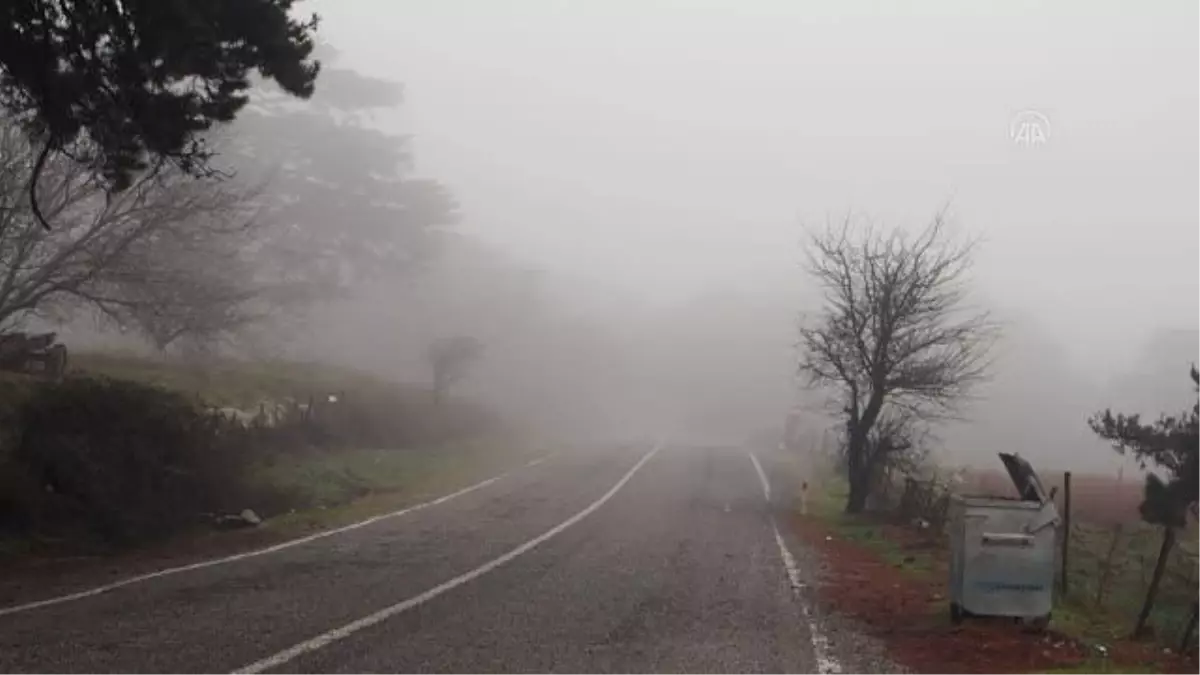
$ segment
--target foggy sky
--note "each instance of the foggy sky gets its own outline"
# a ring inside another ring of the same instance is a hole
[[[1197,12],[1196,2],[920,2],[897,5],[886,2],[672,2],[324,0],[304,4],[322,15],[321,36],[343,52],[345,66],[404,82],[407,101],[380,125],[413,134],[419,172],[447,182],[463,204],[463,230],[476,233],[540,268],[565,271],[664,302],[718,287],[785,295],[797,287],[800,228],[852,210],[882,222],[918,226],[946,203],[959,226],[986,239],[977,270],[980,291],[993,305],[1026,313],[1072,347],[1068,358],[1090,368],[1114,359],[1124,363],[1157,327],[1195,327],[1198,321]],[[1050,122],[1048,143],[1038,147],[1017,146],[1010,137],[1010,121],[1022,110],[1040,111]]]

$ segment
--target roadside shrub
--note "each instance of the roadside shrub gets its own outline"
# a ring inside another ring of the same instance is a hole
[[[38,384],[33,377],[22,374],[0,372],[0,538],[7,534],[23,534],[34,529],[35,505],[42,503],[41,488],[28,472],[14,457],[14,448],[19,438],[19,418],[23,405]]]
[[[351,392],[340,392],[336,403],[318,401],[307,423],[311,438],[316,445],[349,448],[404,448],[425,446],[470,437],[497,427],[499,423],[488,411],[469,402],[454,400],[435,403],[428,391],[406,389],[396,386],[362,387]]]
[[[84,528],[110,542],[128,543],[162,536],[198,521],[203,513],[244,508],[240,476],[247,457],[233,430],[224,429],[221,420],[201,410],[183,395],[135,382],[93,377],[71,377],[59,383],[45,383],[35,388],[14,415],[9,464],[22,475],[20,490],[10,496],[8,508],[26,511],[10,515],[9,522],[23,522],[39,531]],[[38,487],[30,496],[29,485]]]

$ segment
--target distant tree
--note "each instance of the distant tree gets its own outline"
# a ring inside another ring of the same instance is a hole
[[[262,316],[266,291],[245,253],[253,235],[254,211],[250,191],[238,190],[236,183],[192,179],[176,168],[142,176],[126,190],[114,196],[84,167],[63,157],[53,157],[44,165],[41,192],[46,211],[59,225],[48,232],[34,218],[26,189],[34,157],[39,151],[21,129],[0,119],[0,330],[18,327],[34,316],[64,319],[90,309],[121,328],[139,331],[162,350],[181,338],[208,340],[229,334]]]
[[[1095,433],[1112,444],[1115,450],[1122,455],[1131,453],[1142,469],[1152,466],[1166,476],[1151,472],[1147,475],[1142,502],[1139,508],[1143,521],[1163,527],[1163,538],[1152,578],[1134,629],[1135,636],[1144,633],[1153,607],[1169,556],[1177,540],[1178,530],[1186,526],[1188,513],[1196,515],[1200,469],[1197,462],[1200,430],[1200,400],[1189,411],[1175,416],[1163,415],[1153,424],[1143,424],[1139,415],[1113,414],[1110,409],[1096,414],[1087,421]],[[1194,389],[1200,394],[1200,374],[1193,364],[1190,374]]]
[[[265,83],[256,91],[255,100],[221,138],[221,159],[241,176],[253,176],[268,183],[261,215],[267,226],[264,234],[273,244],[274,258],[259,263],[302,276],[316,295],[338,296],[357,284],[409,270],[432,254],[433,232],[456,221],[455,204],[449,192],[435,181],[415,177],[408,138],[382,130],[373,124],[373,115],[401,105],[403,89],[398,83],[330,65],[338,59],[334,48],[322,44],[317,50],[322,59],[321,90],[302,105]]]
[[[286,93],[304,98],[311,96],[320,65],[310,58],[317,17],[299,21],[288,16],[295,0],[6,0],[0,3],[0,105],[22,122],[40,145],[29,186],[33,216],[46,226],[36,187],[50,156],[62,153],[96,174],[110,192],[122,192],[135,184],[139,172],[170,162],[185,175],[208,175],[210,154],[201,137],[214,123],[231,121],[246,103],[252,71],[274,80]]]
[[[435,402],[440,403],[448,389],[465,375],[469,367],[482,356],[483,344],[471,336],[455,336],[436,340],[430,345],[427,356],[433,372],[433,390]]]
[[[808,270],[824,292],[824,306],[818,317],[800,328],[801,358],[798,371],[814,386],[834,389],[833,401],[844,416],[846,466],[850,489],[845,509],[849,513],[862,512],[881,462],[907,446],[906,430],[915,421],[931,421],[954,411],[975,384],[984,378],[995,329],[986,312],[973,312],[967,305],[966,275],[970,268],[972,245],[949,240],[941,214],[914,238],[899,230],[883,232],[870,226],[856,227],[850,219],[812,235],[808,247]]]

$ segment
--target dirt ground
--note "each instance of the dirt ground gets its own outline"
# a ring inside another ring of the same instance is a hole
[[[796,515],[792,522],[797,534],[821,552],[825,568],[819,596],[824,609],[852,617],[885,643],[894,662],[917,673],[1022,673],[1055,671],[1092,672],[1103,667],[1111,672],[1197,672],[1196,660],[1175,657],[1147,644],[1112,644],[1108,663],[1101,661],[1097,652],[1075,639],[1050,630],[1038,634],[1007,620],[970,619],[957,626],[950,623],[946,590],[945,547],[906,528],[882,524],[880,528],[891,554],[886,554],[878,547],[841,536],[838,529],[814,517]]]

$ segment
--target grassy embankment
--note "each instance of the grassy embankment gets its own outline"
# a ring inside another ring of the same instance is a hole
[[[195,398],[204,405],[254,411],[260,404],[289,400],[304,402],[338,393],[348,414],[338,421],[344,426],[371,427],[374,432],[364,437],[379,439],[359,447],[336,441],[266,453],[247,464],[246,484],[260,487],[279,504],[278,494],[286,496],[286,503],[270,514],[266,527],[240,532],[210,532],[201,528],[181,535],[195,539],[241,539],[257,541],[284,538],[357,520],[446,493],[521,464],[547,451],[519,433],[495,423],[478,424],[478,411],[452,401],[435,407],[427,390],[390,383],[363,373],[312,363],[224,361],[206,369],[124,354],[85,353],[72,356],[71,372],[150,384]],[[0,558],[71,549],[61,541],[49,541],[0,535]],[[0,409],[13,410],[35,386],[32,378],[0,373]],[[469,418],[472,426],[460,433],[453,425]]]

